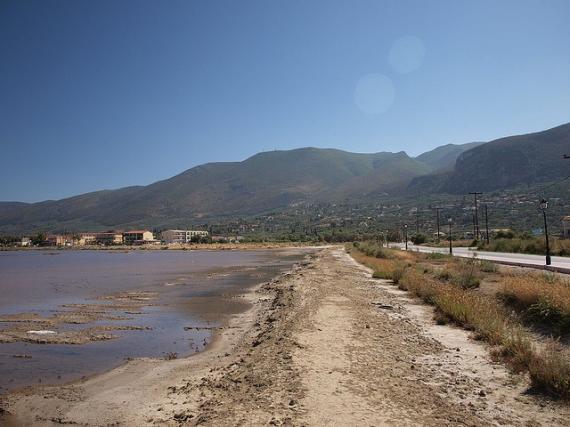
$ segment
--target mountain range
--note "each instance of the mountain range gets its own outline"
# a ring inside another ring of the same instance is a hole
[[[510,188],[522,185],[531,185],[543,182],[553,181],[570,175],[570,162],[563,158],[563,154],[568,154],[570,150],[570,123],[544,131],[516,136],[511,136],[495,140],[464,151],[457,156],[453,170],[449,171],[442,171],[413,179],[407,190],[414,192],[418,191],[432,193],[442,193],[459,194],[471,191],[481,191],[485,192]]]
[[[374,197],[387,194],[448,193],[457,194],[475,190],[484,191],[507,188],[524,183],[529,184],[555,180],[570,173],[570,162],[562,160],[562,154],[570,152],[570,123],[542,132],[504,138],[485,143],[477,142],[459,145],[451,144],[442,146],[413,158],[402,151],[397,153],[383,152],[370,154],[352,153],[334,149],[304,148],[286,151],[276,151],[259,153],[241,162],[210,163],[194,167],[174,177],[145,186],[135,186],[114,190],[97,191],[60,200],[35,203],[0,202],[0,233],[31,232],[37,230],[59,231],[65,229],[71,231],[139,227],[180,227],[196,221],[216,218],[252,215],[283,208],[302,201],[327,202]]]

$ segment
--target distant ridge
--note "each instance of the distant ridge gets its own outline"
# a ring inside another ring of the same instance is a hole
[[[443,173],[414,178],[408,189],[415,192],[446,193],[455,194],[473,191],[490,191],[508,188],[523,184],[529,185],[558,179],[565,176],[570,175],[570,162],[563,159],[562,155],[570,150],[570,123],[543,131],[522,135],[502,138],[477,146],[459,155],[453,169],[447,173]]]
[[[438,147],[435,149],[417,156],[415,159],[431,167],[435,171],[444,171],[453,170],[457,158],[464,152],[485,143],[483,142],[470,142],[472,143],[460,144],[449,144]]]
[[[332,149],[302,148],[294,150],[265,152],[257,154],[241,162],[210,163],[195,167],[171,178],[143,187],[129,187],[117,190],[98,191],[60,200],[20,205],[12,205],[0,210],[0,231],[7,232],[29,231],[37,229],[64,230],[123,228],[135,226],[159,227],[182,226],[198,219],[255,214],[285,207],[293,203],[308,200],[324,201],[349,198],[357,195],[361,197],[369,193],[403,191],[413,178],[431,172],[430,167],[410,157],[405,153],[387,153],[361,154]]]
[[[114,228],[149,227],[158,228],[186,226],[193,222],[260,214],[284,208],[304,201],[321,202],[371,200],[380,194],[403,195],[449,193],[459,194],[474,190],[481,191],[509,188],[517,185],[538,183],[570,175],[570,161],[562,159],[562,154],[570,152],[570,123],[546,131],[498,139],[487,143],[448,144],[411,159],[404,151],[396,153],[382,152],[370,154],[354,153],[333,149],[303,148],[294,150],[262,152],[240,162],[209,163],[192,168],[174,177],[145,186],[136,186],[113,190],[98,191],[60,200],[35,203],[0,202],[0,233],[30,233],[38,230],[55,231],[104,230]]]

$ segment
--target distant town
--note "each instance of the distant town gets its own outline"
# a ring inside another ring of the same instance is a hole
[[[259,218],[258,222],[246,224],[232,224],[233,231],[241,231],[243,235],[237,233],[213,234],[206,230],[170,229],[155,232],[145,229],[122,231],[111,230],[100,232],[86,232],[54,234],[38,233],[32,236],[6,238],[2,240],[1,246],[23,247],[77,247],[102,246],[182,245],[191,244],[256,242],[260,241],[277,240],[328,242],[369,239],[374,238],[390,241],[401,241],[405,238],[401,229],[383,230],[369,226],[367,222],[375,223],[372,217],[364,217],[356,224],[352,224],[352,218],[333,218],[330,222],[317,226],[318,220],[308,224],[296,224],[289,230],[290,234],[284,234],[277,238],[275,218],[271,216]],[[424,224],[426,242],[437,240],[438,238],[449,239],[449,235],[443,231],[435,231],[435,224]],[[570,239],[570,216],[563,216],[561,220],[561,225],[553,235],[563,239]],[[474,239],[474,233],[464,227],[454,226],[453,240]],[[481,229],[481,235],[500,236],[513,231],[509,227]],[[421,233],[419,221],[415,224],[410,220],[410,236],[413,240]],[[410,210],[409,217],[419,218],[414,210]],[[329,228],[329,234],[322,234],[323,228]],[[373,228],[368,233],[361,228]],[[543,229],[538,229],[537,235],[542,233]],[[259,229],[263,229],[263,234],[259,234]],[[355,233],[352,226],[357,225]],[[338,228],[335,235],[334,228]]]
[[[146,245],[204,243],[221,242],[234,242],[239,241],[240,236],[231,237],[221,236],[210,236],[209,231],[199,230],[186,230],[171,229],[160,232],[156,237],[152,231],[148,230],[109,231],[103,232],[88,232],[57,234],[44,234],[40,233],[31,237],[23,237],[18,241],[13,241],[11,245],[23,247],[38,246],[48,247],[52,246],[65,247],[88,246],[109,246],[122,245],[135,246]]]

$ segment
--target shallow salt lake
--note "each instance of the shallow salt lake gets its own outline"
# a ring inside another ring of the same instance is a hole
[[[96,327],[134,326],[142,330],[112,330],[107,332],[118,338],[81,344],[43,344],[24,342],[0,343],[0,393],[28,385],[61,383],[108,370],[122,363],[126,358],[141,357],[166,357],[170,352],[182,357],[201,350],[211,341],[213,328],[222,325],[229,315],[246,310],[250,306],[238,297],[256,284],[264,282],[288,269],[307,253],[303,250],[218,251],[75,251],[71,250],[49,251],[29,251],[0,252],[0,331],[23,326],[17,322],[2,321],[18,315],[29,316],[35,315],[49,319],[79,310],[75,304],[86,304],[89,309],[116,303],[113,297],[127,292],[146,293],[154,297],[134,310],[119,305],[113,311],[106,308],[105,313],[116,316],[119,320],[94,319],[84,323],[56,322],[52,329],[59,334]]]

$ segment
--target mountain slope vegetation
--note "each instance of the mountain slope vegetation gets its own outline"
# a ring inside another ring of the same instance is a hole
[[[442,171],[453,170],[457,159],[464,152],[484,143],[482,142],[470,142],[472,143],[460,144],[449,144],[441,146],[417,156],[415,159],[431,167],[435,171]]]
[[[99,191],[57,201],[49,201],[0,209],[0,229],[5,232],[26,231],[43,228],[58,230],[125,228],[133,226],[161,227],[166,226],[183,226],[196,219],[254,214],[285,207],[293,203],[308,200],[331,200],[349,198],[355,193],[365,195],[369,193],[397,191],[405,188],[412,178],[431,172],[428,166],[409,157],[404,152],[367,154],[353,153],[330,149],[303,148],[289,151],[277,151],[260,153],[240,162],[212,163],[195,167],[171,178],[143,187],[129,187],[117,190]]]
[[[570,152],[570,123],[544,131],[502,138],[477,146],[460,154],[452,171],[415,178],[409,186],[410,191],[422,192],[459,194],[471,191],[490,191],[509,188],[519,185],[531,185],[544,182],[555,181],[570,175],[570,161],[563,159],[563,154]]]
[[[472,191],[490,191],[559,180],[570,173],[570,161],[562,159],[562,153],[570,153],[570,123],[546,131],[504,138],[489,142],[458,145],[448,144],[414,158],[409,157],[405,152],[363,154],[331,149],[306,148],[259,153],[241,162],[210,163],[194,167],[174,177],[145,186],[136,186],[113,190],[98,191],[60,200],[35,203],[0,202],[0,232],[6,234],[38,231],[66,231],[117,229],[135,227],[185,227],[192,223],[242,216],[256,215],[281,209],[303,202],[369,201],[380,195],[414,197],[420,193],[424,198],[436,194],[460,194]]]

